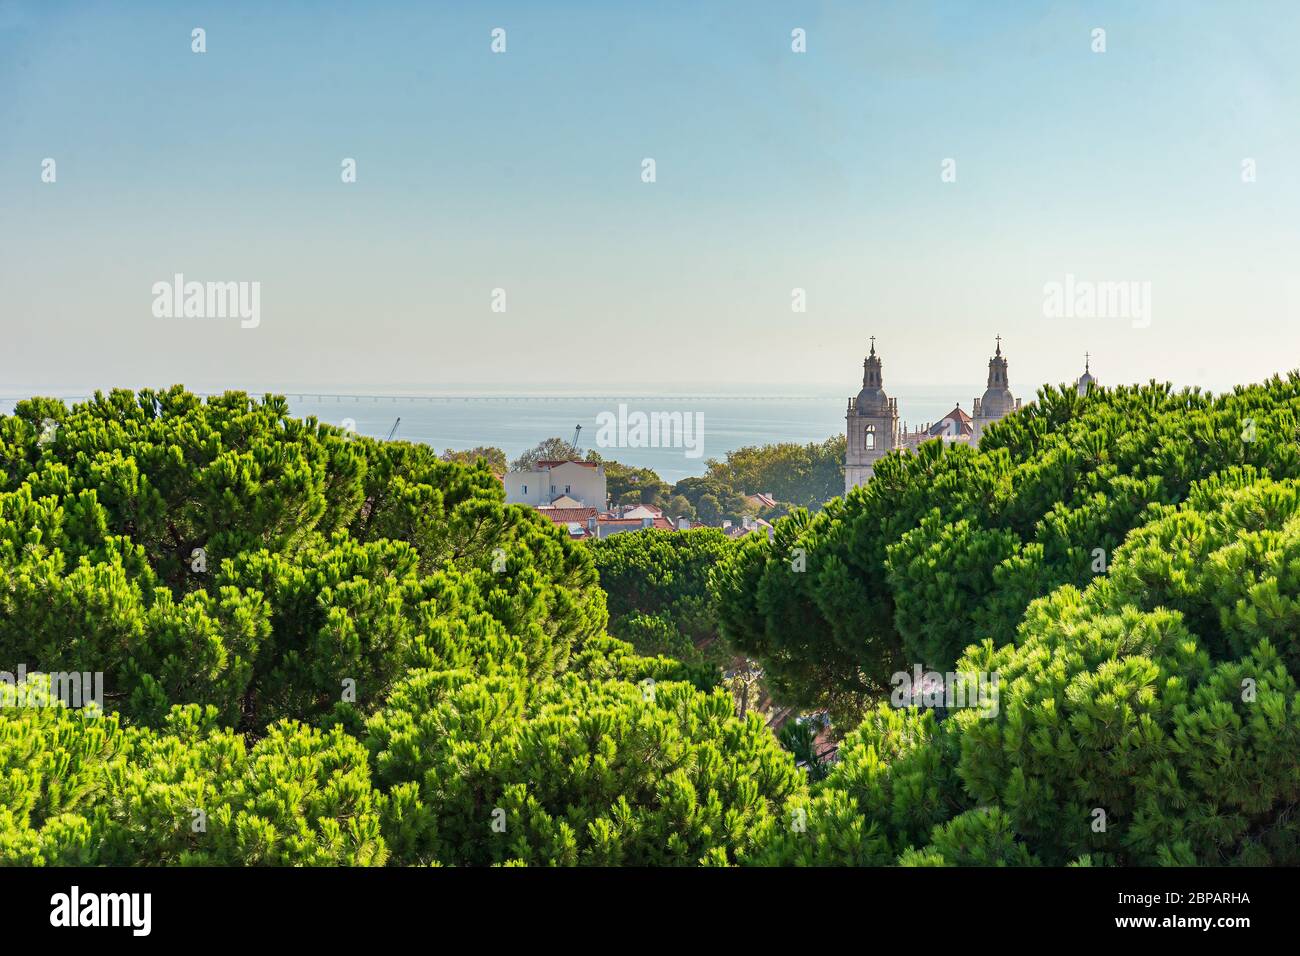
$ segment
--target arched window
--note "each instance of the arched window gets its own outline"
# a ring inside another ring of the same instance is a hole
[[[864,436],[864,444],[866,450],[874,450],[876,446],[875,425],[867,425]]]

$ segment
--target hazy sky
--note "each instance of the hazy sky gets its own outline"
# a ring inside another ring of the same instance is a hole
[[[486,383],[526,385],[808,383],[847,395],[857,391],[868,335],[876,334],[888,385],[982,381],[995,333],[1003,335],[1016,391],[1077,376],[1086,349],[1103,384],[1159,378],[1220,388],[1300,366],[1300,74],[1300,6],[1292,2],[989,3],[633,2],[75,3],[0,2],[0,394],[63,387],[187,383],[194,387]],[[237,320],[156,318],[151,287],[178,272],[189,280],[261,282],[260,325],[245,330]],[[1124,318],[1046,318],[1043,285],[1065,279],[1149,282],[1150,325]],[[792,29],[806,30],[807,53],[791,52]],[[343,159],[357,160],[357,182],[341,182]],[[207,53],[191,52],[193,28],[205,29]],[[791,311],[793,288],[806,289],[807,312]],[[506,53],[490,50],[495,27],[506,29]],[[491,311],[494,288],[506,289],[506,312]],[[657,182],[641,181],[645,157],[656,161]],[[41,182],[44,159],[56,160],[56,182]],[[942,182],[941,163],[956,160],[956,182]],[[1094,53],[1093,29],[1105,29],[1106,52]],[[1247,158],[1258,179],[1242,182]]]

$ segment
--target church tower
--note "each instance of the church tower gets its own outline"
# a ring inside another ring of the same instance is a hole
[[[997,346],[995,354],[989,361],[987,385],[983,398],[975,398],[972,420],[972,443],[978,443],[984,428],[1020,408],[1020,401],[1014,398],[1009,389],[1007,359],[1002,355],[1000,347],[1001,335],[996,337]]]
[[[845,493],[865,483],[872,477],[875,462],[899,445],[897,401],[888,397],[883,390],[881,362],[875,351],[873,335],[870,353],[864,362],[863,388],[855,398],[849,398],[846,416],[846,436]]]
[[[1091,387],[1097,387],[1098,383],[1095,377],[1090,374],[1090,354],[1085,352],[1085,370],[1083,374],[1076,382],[1077,395],[1081,396],[1085,396]]]

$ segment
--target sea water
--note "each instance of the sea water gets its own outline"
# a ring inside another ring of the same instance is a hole
[[[641,390],[622,395],[583,396],[545,393],[518,394],[464,389],[455,394],[419,394],[415,387],[392,395],[374,386],[356,389],[291,387],[247,389],[256,396],[269,391],[287,395],[294,416],[308,416],[376,438],[386,438],[396,425],[395,439],[425,443],[440,451],[489,446],[501,448],[509,460],[548,437],[571,440],[578,424],[580,451],[596,450],[602,458],[654,470],[667,483],[706,473],[708,459],[720,459],[742,447],[787,442],[818,443],[844,433],[847,395],[824,394],[714,394],[685,396],[679,392],[658,394]],[[690,456],[686,447],[648,447],[628,441],[603,448],[598,442],[600,415],[619,415],[620,404],[630,413],[680,413],[702,423],[702,455]],[[958,403],[969,412],[971,397],[982,391],[976,385],[896,387],[888,390],[898,401],[900,418],[914,428],[940,419]],[[36,391],[71,401],[83,400],[90,390]],[[0,398],[0,413],[13,413],[14,396]]]

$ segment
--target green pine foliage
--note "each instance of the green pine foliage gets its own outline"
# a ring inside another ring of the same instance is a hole
[[[729,696],[719,690],[705,696],[685,683],[585,682],[570,677],[533,693],[520,681],[501,678],[477,679],[463,673],[420,671],[412,675],[368,726],[377,779],[392,795],[385,827],[405,859],[465,864],[496,864],[512,861],[566,865],[669,865],[734,862],[737,854],[754,849],[757,834],[770,826],[782,800],[800,789],[801,777],[757,717],[737,719]]]
[[[843,743],[840,762],[822,786],[790,803],[806,817],[805,830],[776,833],[753,862],[806,864],[1003,865],[1102,863],[1109,865],[1300,865],[1300,759],[1300,702],[1295,636],[1299,627],[1300,481],[1263,479],[1253,467],[1235,467],[1191,487],[1182,506],[1163,506],[1117,550],[1109,571],[1082,590],[1067,584],[1028,606],[1013,641],[999,645],[990,638],[967,647],[955,669],[999,675],[998,710],[956,709],[940,722],[933,710],[895,709],[882,702]]]
[[[1300,864],[1300,377],[1210,396],[1155,385],[1076,393],[1054,390],[989,430],[982,449],[933,445],[883,460],[873,481],[815,514],[797,509],[765,535],[728,542],[711,533],[629,534],[589,547],[526,508],[508,506],[488,465],[444,461],[425,447],[363,439],[237,392],[204,401],[181,390],[114,392],[73,407],[35,398],[0,420],[0,670],[103,672],[104,709],[64,707],[46,677],[0,688],[0,863],[24,865],[768,865],[1055,866]],[[842,735],[834,764],[805,772],[755,714],[740,718],[704,649],[714,645],[759,659],[767,682],[786,703],[830,706]],[[997,676],[994,708],[894,706],[890,675],[916,666]]]
[[[722,664],[728,660],[728,650],[718,638],[717,623],[708,587],[710,572],[732,549],[734,543],[717,528],[701,528],[668,534],[652,530],[627,532],[588,542],[608,605],[609,633],[631,643],[641,654],[665,654],[683,660]]]
[[[111,392],[70,408],[45,398],[22,402],[0,428],[0,670],[103,673],[105,712],[66,709],[35,677],[0,705],[0,862],[23,864],[269,865],[729,863],[750,849],[803,779],[760,722],[739,720],[706,667],[637,651],[607,634],[606,602],[591,555],[531,509],[508,505],[488,463],[445,462],[425,446],[371,441],[311,419],[290,418],[284,399],[231,393],[204,401],[179,389]],[[666,604],[691,629],[701,613],[681,595]]]
[[[12,689],[0,686],[0,696],[9,695],[0,729],[0,858],[10,865],[380,865],[388,858],[364,746],[338,728],[326,733],[295,722],[283,722],[251,746],[244,737],[218,725],[215,708],[175,707],[161,731],[125,726],[117,715],[93,716],[51,703],[14,707]]]
[[[1276,478],[1300,477],[1300,375],[1295,374],[1216,397],[1159,384],[1092,390],[1082,397],[1073,389],[1044,388],[1035,402],[988,429],[979,449],[930,441],[914,454],[889,454],[877,464],[873,480],[814,515],[797,512],[779,526],[771,543],[750,535],[714,576],[719,620],[724,638],[765,665],[767,681],[793,704],[868,707],[899,662],[949,670],[968,644],[989,639],[1000,645],[1011,641],[1028,602],[1066,584],[1081,588],[1103,572],[1129,531],[1148,522],[1162,506],[1183,502],[1195,483],[1237,466]]]

